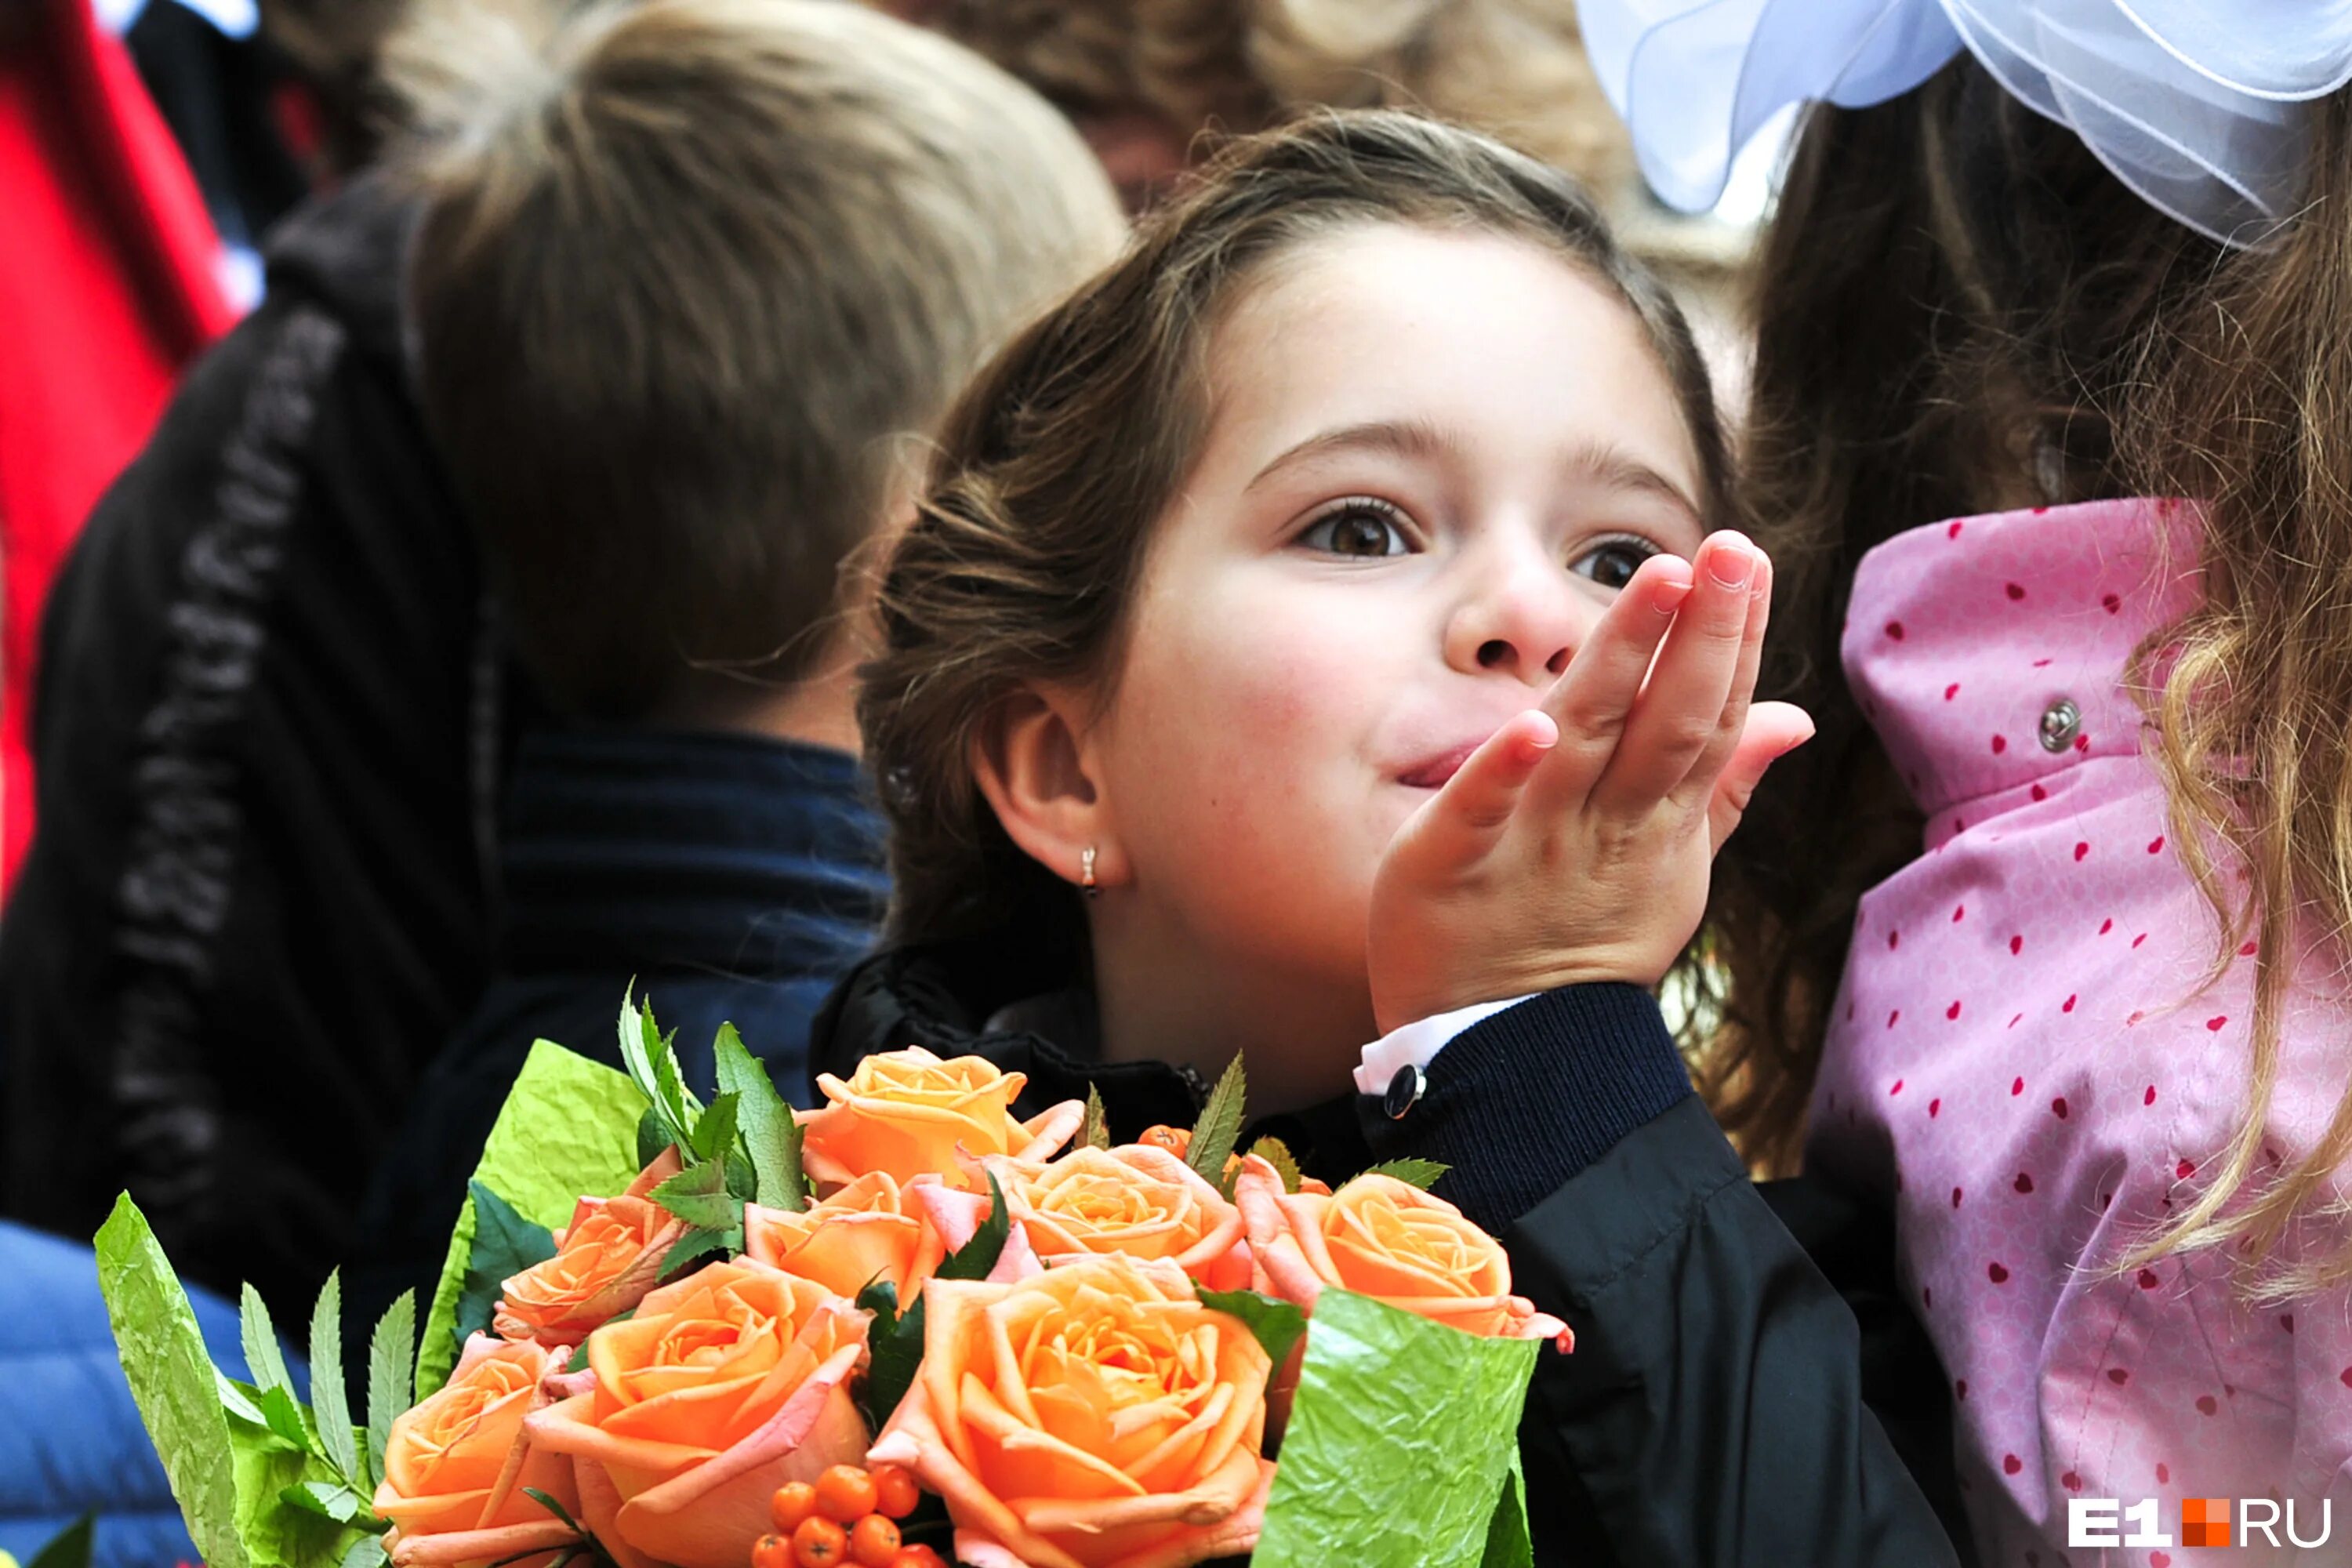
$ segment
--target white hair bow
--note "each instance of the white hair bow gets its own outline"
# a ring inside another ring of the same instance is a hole
[[[1705,211],[1720,196],[1732,158],[1780,109],[1811,100],[1860,108],[1916,88],[1965,47],[2019,100],[2074,130],[2118,177],[2162,212],[2226,245],[2257,244],[2291,213],[2301,191],[2308,103],[2352,81],[2352,0],[1580,0],[1581,29],[1602,85],[1630,127],[1643,174],[1664,201],[1683,211]]]

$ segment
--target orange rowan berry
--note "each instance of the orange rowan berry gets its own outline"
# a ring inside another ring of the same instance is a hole
[[[877,1489],[873,1478],[862,1468],[840,1463],[826,1468],[815,1481],[816,1510],[823,1516],[845,1527],[876,1510]]]
[[[803,1480],[781,1485],[772,1495],[771,1504],[772,1520],[777,1531],[788,1535],[816,1510],[816,1493],[814,1486]]]
[[[871,1513],[857,1521],[850,1531],[849,1544],[851,1558],[864,1568],[886,1568],[899,1552],[902,1545],[899,1531],[892,1521],[878,1513]]]
[[[814,1515],[801,1522],[793,1533],[793,1543],[794,1560],[800,1568],[836,1568],[845,1561],[847,1551],[847,1535],[841,1524],[821,1515]]]
[[[900,1466],[886,1464],[875,1467],[872,1472],[877,1493],[877,1511],[892,1520],[902,1519],[912,1513],[919,1504],[920,1488],[911,1472]]]
[[[751,1568],[793,1568],[793,1562],[792,1543],[782,1535],[771,1533],[761,1536],[755,1543],[751,1555]]]
[[[934,1550],[927,1545],[912,1544],[905,1547],[890,1562],[887,1568],[946,1568],[945,1563]]]

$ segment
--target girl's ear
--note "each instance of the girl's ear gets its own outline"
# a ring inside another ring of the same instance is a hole
[[[1121,874],[1122,858],[1111,839],[1108,806],[1091,776],[1080,738],[1080,705],[1076,700],[1025,689],[1000,702],[981,725],[973,740],[971,763],[975,781],[1013,844],[1045,868],[1075,885],[1081,882],[1087,848],[1096,849],[1094,874],[1097,887],[1110,885]]]

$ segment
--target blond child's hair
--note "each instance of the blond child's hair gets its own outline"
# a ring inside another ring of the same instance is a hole
[[[427,422],[478,529],[524,663],[563,712],[631,721],[800,673],[840,607],[843,565],[886,516],[908,479],[908,437],[929,430],[961,384],[1022,321],[1112,253],[1124,229],[1106,179],[1066,120],[1035,94],[962,47],[863,8],[820,0],[664,0],[586,5],[426,0],[386,47],[385,77],[403,94],[413,135],[400,165],[425,202],[406,274],[419,391]]]
[[[1311,107],[1406,107],[1486,132],[1607,193],[1631,179],[1631,145],[1592,73],[1568,0],[938,0],[923,12],[931,24],[975,47],[1075,112],[1147,109],[1182,132],[1213,122],[1228,132],[1256,131]]]

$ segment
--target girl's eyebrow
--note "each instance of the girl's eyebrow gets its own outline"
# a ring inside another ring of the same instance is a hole
[[[1569,471],[1591,479],[1608,488],[1654,495],[1687,513],[1695,525],[1701,522],[1698,508],[1683,489],[1662,473],[1622,447],[1604,441],[1588,439],[1572,449],[1568,461]]]
[[[1424,420],[1369,421],[1321,432],[1290,447],[1268,463],[1244,487],[1245,491],[1255,489],[1285,469],[1345,451],[1368,451],[1411,458],[1458,455],[1465,445],[1454,434]]]
[[[1244,487],[1245,492],[1255,489],[1285,470],[1344,452],[1373,452],[1412,459],[1459,456],[1467,446],[1455,433],[1423,419],[1362,422],[1321,432],[1290,447],[1266,464]],[[1570,449],[1565,470],[1611,489],[1652,495],[1685,512],[1696,525],[1701,521],[1697,506],[1680,486],[1621,447],[1606,441],[1588,439]]]

